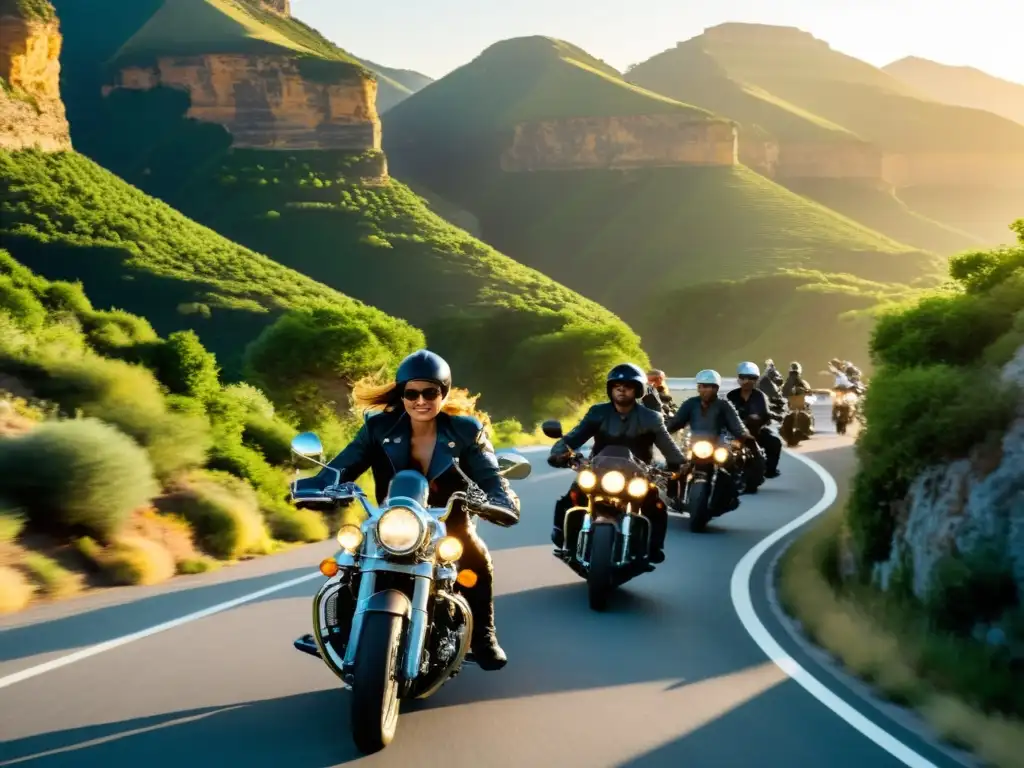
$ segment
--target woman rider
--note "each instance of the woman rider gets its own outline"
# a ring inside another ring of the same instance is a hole
[[[351,443],[327,465],[341,472],[340,482],[353,482],[369,469],[373,474],[378,505],[386,499],[390,481],[398,471],[410,469],[421,472],[430,482],[428,505],[443,508],[454,491],[465,490],[465,482],[454,467],[453,458],[486,495],[490,504],[512,511],[518,519],[519,501],[499,472],[498,462],[481,421],[472,414],[472,402],[458,396],[451,397],[451,371],[445,359],[426,349],[407,356],[398,367],[394,381],[381,386],[359,381],[353,391],[353,403],[364,410],[383,409],[368,416]],[[476,573],[479,579],[472,588],[459,587],[470,606],[474,618],[471,649],[475,662],[484,670],[500,670],[507,662],[506,654],[497,642],[494,621],[492,562],[486,545],[477,534],[469,512],[460,504],[456,504],[446,522],[448,534],[458,538],[465,548],[459,565]],[[314,478],[321,484],[334,481],[334,474],[323,470]]]

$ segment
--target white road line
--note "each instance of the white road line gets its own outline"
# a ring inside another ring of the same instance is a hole
[[[145,638],[224,611],[311,580],[324,577],[317,571],[266,588],[151,627],[140,631],[87,647],[74,653],[17,672],[0,679],[0,689],[14,684],[60,668],[82,660]]]
[[[785,673],[830,710],[885,751],[912,768],[938,768],[935,764],[910,748],[844,701],[793,659],[776,641],[758,618],[752,604],[751,591],[751,575],[759,560],[773,545],[792,532],[826,511],[837,499],[837,487],[834,478],[819,464],[803,455],[786,450],[788,455],[809,467],[824,483],[824,492],[821,498],[812,508],[766,537],[744,555],[733,571],[730,588],[734,608],[744,627],[765,654]]]

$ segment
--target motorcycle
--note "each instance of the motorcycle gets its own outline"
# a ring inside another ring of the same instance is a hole
[[[742,493],[755,495],[766,480],[767,460],[764,450],[755,438],[764,424],[758,416],[750,416],[743,421],[751,435],[743,440],[742,446],[736,456],[735,467],[740,479]]]
[[[848,427],[855,417],[859,396],[856,391],[840,389],[833,389],[832,394],[833,405],[832,418],[838,435],[845,435]]]
[[[689,529],[695,533],[703,532],[712,518],[718,517],[739,507],[738,494],[728,493],[727,489],[718,487],[721,482],[736,482],[736,478],[726,471],[726,465],[735,464],[735,449],[730,445],[716,445],[708,439],[697,439],[692,441],[688,449],[688,462],[684,469],[686,476],[683,492],[682,505],[689,514]]]
[[[603,611],[613,590],[640,574],[652,571],[656,568],[650,561],[651,526],[640,505],[653,487],[662,487],[674,475],[641,462],[624,446],[607,446],[597,454],[584,459],[579,453],[571,453],[568,466],[577,472],[576,484],[587,496],[586,506],[580,505],[569,508],[564,515],[563,529],[567,544],[570,540],[569,531],[579,528],[575,547],[555,554],[587,582],[589,606],[592,610]],[[542,431],[548,438],[559,439],[563,436],[561,424],[555,419],[542,424]]]
[[[814,433],[814,418],[810,408],[818,399],[812,394],[802,393],[788,396],[788,411],[783,419],[780,429],[780,435],[788,447],[792,448],[798,446],[801,441],[808,440]]]
[[[356,746],[364,753],[375,753],[390,744],[396,732],[401,700],[428,698],[459,673],[465,660],[473,630],[473,617],[468,603],[455,586],[472,587],[478,578],[472,571],[458,569],[463,547],[459,539],[446,535],[445,522],[457,502],[465,503],[473,513],[505,527],[518,521],[506,510],[480,501],[481,491],[454,461],[469,490],[453,493],[445,508],[427,507],[429,481],[416,470],[399,471],[391,481],[385,503],[378,508],[356,483],[340,483],[340,473],[322,462],[323,448],[317,435],[308,432],[295,436],[290,447],[295,455],[336,473],[336,482],[323,490],[300,490],[292,483],[292,497],[295,505],[338,506],[357,500],[368,516],[361,526],[343,525],[335,537],[341,550],[319,564],[325,579],[312,601],[313,633],[294,642],[297,649],[321,659],[352,693],[350,729]],[[513,452],[498,452],[499,473],[514,481],[528,477],[533,469],[527,459]]]

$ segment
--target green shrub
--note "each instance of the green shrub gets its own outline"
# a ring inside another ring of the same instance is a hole
[[[179,515],[188,521],[193,528],[199,546],[210,555],[224,560],[235,559],[246,553],[267,551],[269,539],[261,517],[255,492],[241,480],[221,473],[202,472],[193,474],[170,494],[156,501],[159,509]]]
[[[54,560],[40,553],[30,552],[25,555],[22,561],[22,566],[40,586],[42,592],[47,596],[57,598],[68,596],[79,591],[81,584],[81,580],[79,576],[67,570]]]
[[[11,507],[0,499],[0,544],[10,543],[16,540],[23,530],[25,525],[25,518],[22,511]]]
[[[219,372],[215,356],[204,348],[194,330],[176,332],[169,335],[155,357],[155,368],[158,378],[173,394],[189,396],[205,402],[220,392]]]
[[[1018,606],[1019,600],[1011,566],[998,550],[982,547],[964,556],[947,556],[937,564],[926,603],[930,615],[939,629],[967,635],[978,622],[988,623],[999,620],[1007,610]]]
[[[316,542],[326,540],[329,536],[329,530],[326,522],[318,512],[310,509],[301,509],[285,506],[270,513],[267,518],[271,533],[275,539],[288,542]]]
[[[176,567],[172,556],[161,544],[144,538],[133,536],[126,536],[120,538],[104,549],[100,561],[102,570],[114,585],[152,585],[168,580],[176,574]]]
[[[104,539],[113,535],[127,520],[132,510],[145,504],[158,490],[150,460],[138,445],[114,427],[94,419],[44,423],[24,436],[0,442],[0,493],[28,510],[31,524],[42,529],[54,531],[83,528]]]
[[[246,417],[242,438],[244,444],[259,451],[271,465],[282,465],[289,461],[291,455],[290,446],[292,438],[297,434],[297,430],[286,423],[282,421],[254,413]]]
[[[191,558],[177,562],[177,570],[179,574],[186,575],[193,575],[217,570],[222,565],[219,561],[206,557],[199,557],[197,558]]]

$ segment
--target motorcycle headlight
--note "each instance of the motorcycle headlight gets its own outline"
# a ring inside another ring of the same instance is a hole
[[[362,541],[363,535],[359,528],[353,525],[344,525],[339,530],[336,537],[337,542],[342,549],[349,553],[356,552]]]
[[[595,487],[597,483],[597,477],[595,473],[590,470],[582,470],[577,477],[577,483],[582,490],[589,491]]]
[[[706,459],[712,455],[714,451],[714,447],[709,441],[697,441],[692,447],[691,451],[693,455],[700,459]]]
[[[642,498],[647,495],[650,486],[647,480],[641,477],[635,477],[629,481],[627,488],[627,492],[631,497],[638,498]]]
[[[446,536],[438,543],[436,551],[438,559],[445,563],[450,563],[459,559],[463,552],[463,546],[457,538],[450,536]]]
[[[728,449],[722,447],[718,447],[713,451],[714,460],[718,463],[725,463],[728,459],[730,455]]]
[[[617,494],[623,491],[626,485],[625,477],[621,472],[615,471],[611,471],[601,476],[601,487],[604,492],[611,494]]]
[[[418,515],[410,509],[403,507],[393,507],[385,512],[378,521],[376,527],[377,538],[383,548],[396,555],[406,555],[416,550],[422,542],[425,532],[424,526]]]

